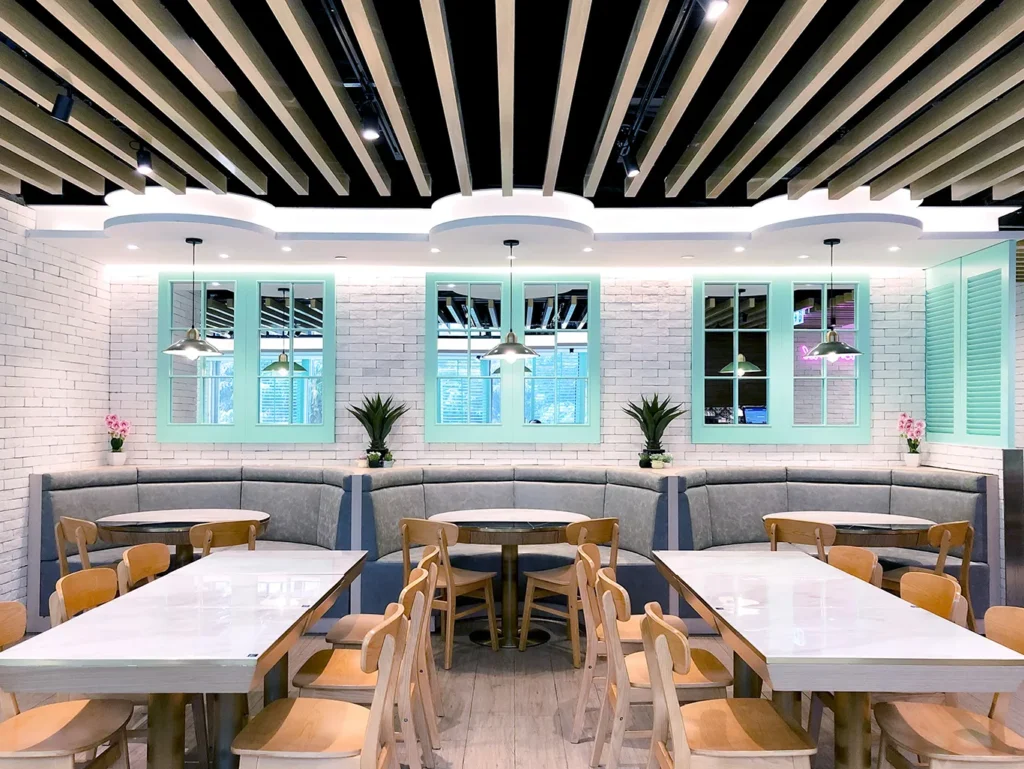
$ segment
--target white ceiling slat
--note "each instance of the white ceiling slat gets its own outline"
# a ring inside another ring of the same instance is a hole
[[[55,174],[40,167],[34,163],[0,146],[0,170],[9,174],[48,193],[58,195],[62,194],[63,188],[63,183],[61,178]]]
[[[7,193],[13,195],[17,195],[21,194],[21,179],[18,178],[0,169],[0,192]]]
[[[68,124],[122,161],[134,167],[136,160],[136,149],[132,148],[133,137],[118,126],[114,121],[99,113],[83,100],[76,100]],[[22,56],[6,46],[0,46],[0,79],[27,98],[49,111],[61,89],[56,83]],[[183,194],[186,186],[186,177],[155,152],[151,152],[153,172],[148,176],[176,194]]]
[[[1019,86],[1003,97],[992,103],[950,131],[889,170],[871,182],[871,199],[880,200],[909,184],[914,198],[913,183],[1024,118],[1024,86]]]
[[[615,147],[622,124],[668,4],[668,0],[641,0],[635,21],[597,137],[583,181],[583,196],[592,197],[596,194],[609,159]]]
[[[904,0],[860,0],[761,116],[729,155],[707,180],[706,193],[708,198],[718,198],[739,176],[742,172],[794,118],[797,114],[862,46],[878,28],[897,8]]]
[[[1011,125],[922,177],[911,184],[911,198],[920,200],[988,168],[1020,149],[1024,147],[1024,120]],[[981,186],[978,191],[990,185]],[[1003,180],[998,178],[991,183]],[[1014,172],[1006,175],[1011,176]]]
[[[1016,195],[1024,191],[1024,172],[1020,172],[993,185],[992,194],[994,200],[1003,200]],[[1018,250],[1022,247],[1019,243]]]
[[[301,195],[308,194],[308,176],[241,97],[235,88],[210,58],[185,31],[174,17],[159,0],[114,0],[118,6],[203,95],[210,103],[283,179],[294,192]]]
[[[4,85],[0,83],[0,115],[42,141],[118,185],[136,194],[144,194],[146,181],[134,168],[122,162],[65,124],[55,119],[49,114]]]
[[[104,177],[68,156],[4,118],[0,116],[0,146],[95,195],[103,195],[105,191]]]
[[[32,56],[131,130],[147,144],[160,152],[213,192],[226,193],[227,179],[225,174],[208,161],[146,109],[65,43],[13,0],[0,0],[0,30],[29,52]]]
[[[719,142],[824,4],[825,0],[788,0],[776,14],[748,57],[665,180],[666,196],[677,196]]]
[[[515,0],[495,0],[499,122],[499,139],[501,166],[501,177],[502,195],[507,197],[513,195],[514,125],[514,83],[515,61]]]
[[[789,183],[789,197],[798,198],[837,171],[922,109],[1024,30],[1024,4],[1005,3],[961,38],[914,78],[818,157]],[[986,71],[964,85],[908,129],[911,146],[920,146],[929,138],[935,137],[1021,81],[1024,74],[1020,69],[1022,57],[1019,53],[996,65],[996,74],[986,77]],[[829,199],[838,199],[848,194],[872,176],[873,163],[858,164],[829,184]]]
[[[559,71],[542,191],[543,196],[553,195],[557,179],[561,154],[564,144],[568,121],[584,43],[591,5],[591,0],[570,0],[568,10]]]
[[[164,76],[155,65],[124,36],[87,0],[37,0],[41,5],[85,43],[113,69],[237,178],[256,194],[267,194],[267,176],[205,116],[200,108],[195,105]]]
[[[747,181],[747,195],[751,200],[761,197],[788,172],[832,136],[844,124],[872,100],[980,5],[983,0],[933,0],[910,22],[884,50],[867,64],[848,84],[763,166]]]
[[[993,162],[959,180],[953,182],[951,188],[951,196],[953,200],[961,201],[1009,179],[1024,171],[1024,139],[1013,143],[1014,151],[996,156],[992,158]],[[1024,125],[1017,131],[1024,134]]]
[[[326,179],[338,195],[349,194],[349,178],[330,148],[298,101],[289,87],[229,0],[189,0],[193,8],[271,108],[295,140]],[[363,163],[379,194],[390,194],[389,181],[379,178],[373,163]]]
[[[731,2],[722,15],[715,21],[703,20],[695,34],[644,139],[636,153],[640,173],[635,177],[626,179],[624,185],[626,197],[633,197],[637,195],[641,186],[645,182],[680,121],[698,89],[725,43],[746,5],[747,0],[736,0]]]
[[[374,5],[372,0],[343,0],[343,5],[370,73],[373,78],[378,96],[389,119],[420,196],[431,195],[431,178],[424,155],[401,84]],[[275,9],[286,2],[291,7],[302,9],[301,0],[271,0],[271,6]],[[333,62],[322,44],[322,55],[333,69]]]
[[[420,0],[428,42],[443,109],[461,194],[465,196],[472,195],[472,181],[466,142],[465,129],[455,74],[444,0]]]

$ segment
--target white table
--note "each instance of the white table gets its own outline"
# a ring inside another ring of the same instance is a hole
[[[775,513],[762,516],[765,523],[775,519],[785,519],[834,525],[837,529],[835,544],[869,547],[914,547],[926,543],[928,530],[936,522],[923,518],[903,515],[840,511],[799,511],[797,512]]]
[[[870,692],[1013,692],[1024,679],[1024,656],[912,605],[803,553],[656,551],[653,555],[659,570],[682,596],[719,633],[734,652],[736,696],[760,696],[762,679],[769,682],[779,707],[798,712],[800,691],[831,691],[835,693],[836,769],[866,769],[870,764]]]
[[[216,701],[215,767],[237,767],[237,758],[230,754],[231,741],[242,725],[247,694],[263,681],[266,702],[288,695],[288,650],[303,633],[320,619],[361,571],[366,551],[268,552],[217,552],[0,653],[0,688],[13,692],[149,694],[149,729],[148,766],[152,769],[181,769],[184,765],[185,693],[213,694]]]

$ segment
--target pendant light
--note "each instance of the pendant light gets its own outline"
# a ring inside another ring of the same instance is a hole
[[[731,374],[735,371],[738,377],[742,377],[748,373],[760,372],[761,370],[757,365],[751,362],[747,361],[744,355],[741,353],[737,355],[735,364],[731,362],[721,369],[719,373],[726,374]]]
[[[833,363],[839,360],[840,356],[857,356],[862,354],[859,350],[841,341],[835,329],[836,322],[835,317],[835,308],[833,303],[830,308],[830,319],[827,333],[824,340],[807,353],[806,358],[811,359],[825,358],[828,362]],[[834,247],[841,242],[839,238],[828,238],[823,241],[830,249],[830,274],[829,289],[826,295],[826,304],[829,304],[829,296],[832,292],[834,280]]]
[[[270,364],[263,369],[263,373],[269,373],[281,376],[286,376],[290,373],[307,373],[307,369],[296,361],[293,365],[289,359],[287,349],[283,349],[279,356],[277,361]],[[282,302],[287,308],[287,299],[286,295],[288,290],[285,286],[279,289],[282,293]]]
[[[192,246],[192,279],[191,302],[191,314],[192,324],[184,339],[174,343],[163,351],[165,354],[181,356],[191,360],[195,360],[200,357],[221,356],[221,351],[212,344],[201,337],[195,326],[195,303],[196,283],[195,278],[196,246],[203,243],[203,239],[191,237],[184,239],[186,243]]]
[[[486,360],[500,360],[512,363],[521,360],[538,357],[538,353],[532,349],[518,342],[516,334],[511,329],[511,319],[510,321],[510,329],[503,342],[495,346],[482,357]],[[507,246],[509,250],[510,291],[512,283],[512,262],[514,258],[513,251],[514,247],[519,245],[519,241],[514,239],[503,240],[503,245]],[[511,312],[507,315],[511,318]]]

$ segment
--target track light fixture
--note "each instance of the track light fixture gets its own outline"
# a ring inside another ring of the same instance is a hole
[[[374,142],[380,139],[381,133],[380,121],[372,105],[367,105],[362,120],[361,131],[361,135],[363,139],[369,142]]]
[[[711,0],[707,7],[705,17],[709,21],[714,21],[721,17],[728,8],[728,0]]]
[[[58,94],[51,109],[50,114],[56,119],[64,123],[68,123],[74,107],[74,98],[70,87],[64,86],[66,92]]]
[[[629,142],[625,142],[620,151],[620,161],[623,165],[624,171],[627,177],[632,178],[638,176],[640,172],[636,157]]]
[[[129,145],[131,148],[136,149],[136,171],[140,174],[147,176],[151,175],[153,171],[152,164],[152,158],[150,150],[141,142],[133,140]]]

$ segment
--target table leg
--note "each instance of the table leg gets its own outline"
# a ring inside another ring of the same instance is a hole
[[[802,719],[801,692],[778,692],[773,690],[772,695],[772,701],[777,711],[785,718],[791,721],[793,725],[800,726]]]
[[[760,698],[762,689],[762,678],[734,651],[734,697],[741,698]]]
[[[501,630],[500,647],[505,648],[518,648],[519,641],[518,636],[518,545],[502,545],[501,549],[502,561],[501,569],[502,591],[501,601],[502,605]]]
[[[864,692],[835,692],[834,698],[835,744],[835,769],[867,769],[871,766],[870,695]]]
[[[192,544],[180,544],[175,546],[175,553],[171,566],[171,570],[180,568],[192,562],[194,557],[194,550]]]
[[[264,683],[264,706],[288,696],[289,687],[288,668],[288,653],[286,652],[278,662],[265,674]]]
[[[247,704],[247,694],[228,694],[222,693],[213,696],[214,718],[215,722],[214,745],[214,769],[237,769],[239,764],[239,758],[231,753],[231,745],[234,739],[244,726]]]
[[[149,694],[147,740],[147,769],[183,769],[185,753],[185,706],[186,698],[184,694]]]

